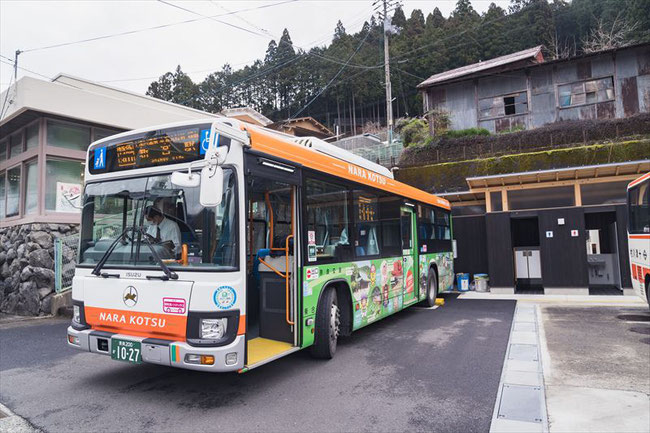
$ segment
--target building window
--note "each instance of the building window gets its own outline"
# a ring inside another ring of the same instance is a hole
[[[614,100],[614,88],[612,76],[600,79],[571,83],[558,86],[558,105],[561,107],[568,107],[595,103],[600,102]]]
[[[596,183],[588,184],[584,184],[580,186],[581,191],[582,205],[618,204],[622,204],[626,202],[626,196],[628,181],[623,181],[619,182]]]
[[[1,174],[0,172],[0,220],[5,218],[6,203],[5,198],[5,183],[6,173],[2,172]]]
[[[7,140],[2,140],[4,141],[0,141],[0,161],[3,161],[7,159]]]
[[[518,190],[511,190],[507,192],[509,210],[541,209],[545,208],[568,207],[575,205],[575,193],[573,185],[566,187],[534,188]]]
[[[25,181],[26,185],[25,190],[24,214],[32,214],[37,211],[38,201],[38,165],[36,160],[35,160],[25,164],[26,172]]]
[[[112,130],[100,128],[94,128],[94,134],[93,141],[97,141],[104,138],[114,135],[119,133],[119,131]]]
[[[76,161],[56,160],[48,159],[46,163],[45,208],[48,211],[76,213],[80,212],[80,199],[83,183],[84,168],[81,161]]]
[[[486,206],[483,204],[477,204],[475,205],[456,205],[452,207],[452,216],[467,216],[482,215],[486,213]]]
[[[481,119],[489,118],[502,117],[512,115],[518,115],[527,113],[528,111],[527,91],[519,92],[500,96],[485,98],[479,100],[479,115]]]
[[[20,192],[21,171],[21,167],[17,166],[7,171],[6,214],[7,217],[17,216],[19,214]]]
[[[39,122],[38,122],[26,128],[26,151],[33,148],[37,148],[39,143]]]
[[[502,191],[490,191],[490,196],[491,212],[498,212],[503,211],[502,195]]]
[[[10,136],[9,142],[9,153],[8,158],[12,158],[18,155],[23,152],[23,136],[22,132]]]
[[[86,151],[90,143],[90,129],[91,128],[79,125],[75,125],[53,121],[47,121],[47,144],[51,146],[61,147],[81,151]]]

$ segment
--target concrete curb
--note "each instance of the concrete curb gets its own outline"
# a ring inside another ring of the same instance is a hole
[[[25,419],[15,414],[4,405],[0,404],[0,433],[14,433],[18,432],[31,433],[40,433],[41,431],[35,427]]]
[[[537,306],[518,302],[516,307],[503,366],[501,378],[490,429],[490,433],[503,432],[547,433],[549,430],[541,352],[540,347],[539,327],[540,317]]]

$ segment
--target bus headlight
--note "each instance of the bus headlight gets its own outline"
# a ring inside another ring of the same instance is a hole
[[[202,339],[219,340],[225,335],[227,326],[227,318],[220,318],[218,319],[201,319],[200,324],[200,338]]]
[[[81,319],[80,306],[75,304],[74,306],[73,304],[73,321],[79,324],[81,324]]]

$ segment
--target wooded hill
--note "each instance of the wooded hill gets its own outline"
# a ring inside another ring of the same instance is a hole
[[[541,44],[546,46],[546,59],[565,57],[600,48],[650,40],[650,0],[512,0],[507,11],[492,3],[484,14],[478,14],[469,0],[459,0],[449,17],[443,16],[438,8],[431,11],[414,10],[407,19],[401,7],[393,11],[391,22],[399,33],[390,35],[391,73],[394,117],[422,115],[421,98],[416,89],[416,85],[432,74],[506,54]],[[273,120],[311,115],[331,128],[339,123],[342,132],[350,132],[350,124],[363,125],[370,121],[385,123],[383,24],[376,16],[370,16],[358,33],[348,34],[340,20],[334,31],[332,41],[328,46],[318,46],[306,52],[294,46],[287,28],[279,40],[269,42],[265,57],[237,71],[228,64],[199,83],[194,83],[179,65],[175,71],[167,72],[149,86],[147,95],[211,112],[238,106],[251,106]]]

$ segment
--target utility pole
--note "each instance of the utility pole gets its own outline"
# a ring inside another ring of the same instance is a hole
[[[16,50],[15,52],[14,71],[14,80],[17,81],[18,73],[18,56],[22,53],[20,50]]]
[[[393,137],[393,122],[392,99],[392,92],[390,74],[389,35],[393,30],[388,13],[400,5],[400,1],[390,0],[381,0],[383,9],[379,16],[383,19],[384,47],[384,58],[385,80],[386,104],[387,139],[388,143],[392,145]],[[380,0],[376,0],[374,4],[376,5]]]
[[[389,32],[389,28],[387,28],[388,22],[388,18],[387,11],[388,7],[387,0],[383,0],[384,24],[383,22],[384,36],[384,51],[385,57],[384,61],[385,77],[386,105],[387,127],[387,138],[388,144],[392,144],[393,138],[393,125],[392,102],[392,93],[390,77],[389,52],[389,42],[388,38]]]

